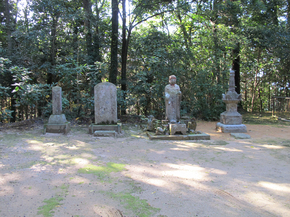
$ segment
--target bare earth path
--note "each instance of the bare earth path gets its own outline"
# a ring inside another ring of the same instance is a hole
[[[96,138],[87,134],[87,128],[74,128],[67,136],[55,134],[41,134],[41,128],[26,131],[6,130],[0,131],[0,217],[6,217],[57,216],[61,217],[82,216],[107,216],[111,217],[122,216],[188,217],[195,216],[290,216],[290,126],[275,126],[247,125],[248,133],[252,138],[245,140],[236,140],[229,135],[215,132],[215,122],[198,122],[198,130],[211,135],[211,141],[151,141],[137,128],[127,128],[125,137],[119,138]]]

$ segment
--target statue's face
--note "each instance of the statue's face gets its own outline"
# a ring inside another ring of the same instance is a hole
[[[176,83],[176,78],[175,77],[171,77],[169,80],[169,82],[171,85],[175,85]]]

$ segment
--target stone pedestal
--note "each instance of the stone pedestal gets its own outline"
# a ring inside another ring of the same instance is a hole
[[[120,134],[122,129],[122,125],[123,124],[119,123],[115,125],[99,125],[91,124],[89,127],[89,132],[90,134],[94,134],[97,135],[96,131],[106,131],[117,132],[115,133]]]
[[[187,129],[186,124],[171,124],[170,122],[169,127],[169,134],[172,135],[173,135],[179,132],[180,133],[184,135],[188,134],[187,133]]]
[[[230,74],[229,89],[226,94],[223,94],[223,99],[222,99],[226,104],[226,111],[220,114],[220,122],[218,122],[216,126],[216,130],[225,133],[242,133],[247,132],[246,126],[242,124],[242,116],[241,114],[237,112],[237,105],[238,103],[241,99],[241,95],[236,93],[235,89],[234,72],[232,69],[230,72]]]
[[[229,125],[223,124],[219,122],[218,122],[216,126],[216,130],[220,132],[227,133],[246,133],[247,131],[247,129],[245,125],[244,124],[236,125]]]
[[[70,130],[71,129],[70,122],[67,121],[65,115],[60,113],[62,113],[62,88],[57,86],[52,88],[52,107],[53,113],[49,118],[48,123],[44,125],[44,133],[62,133],[67,134]]]

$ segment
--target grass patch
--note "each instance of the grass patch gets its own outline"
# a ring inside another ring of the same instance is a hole
[[[37,214],[40,215],[42,214],[45,217],[49,217],[53,216],[54,212],[53,209],[54,209],[59,206],[62,205],[61,202],[62,201],[64,200],[63,196],[65,196],[68,194],[68,190],[69,186],[68,184],[62,184],[60,187],[61,191],[62,192],[58,195],[49,199],[44,200],[45,205],[42,206],[37,209],[39,210]]]
[[[272,113],[263,113],[260,115],[261,114],[249,113],[244,113],[243,116],[243,123],[246,124],[253,124],[270,125],[276,126],[281,125],[288,125],[289,127],[289,122],[286,122],[278,120],[278,118],[274,116],[273,118]]]
[[[80,173],[87,174],[93,174],[97,176],[102,180],[103,180],[107,177],[108,177],[110,173],[115,172],[120,172],[124,170],[125,170],[125,164],[118,164],[110,162],[105,166],[100,166],[92,165],[90,164],[83,168],[81,168],[77,171]]]
[[[60,203],[63,199],[62,197],[59,196],[55,197],[42,201],[46,204],[42,206],[37,209],[39,210],[37,214],[40,215],[42,214],[44,217],[49,217],[53,216],[54,212],[53,209],[56,207],[61,205],[61,203]]]
[[[138,197],[133,196],[129,193],[115,193],[109,192],[111,193],[108,193],[112,198],[119,199],[126,209],[130,210],[134,212],[134,216],[143,217],[148,217],[152,216],[160,210],[159,208],[155,208],[150,205],[145,199],[141,199]]]

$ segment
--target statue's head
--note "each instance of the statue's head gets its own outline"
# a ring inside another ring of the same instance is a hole
[[[169,75],[169,82],[171,85],[175,85],[176,83],[176,76],[175,75],[171,75],[170,77]]]

